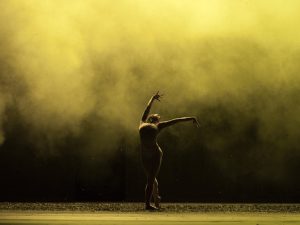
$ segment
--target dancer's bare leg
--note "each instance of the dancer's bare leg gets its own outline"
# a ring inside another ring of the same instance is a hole
[[[150,203],[152,196],[154,184],[155,176],[151,175],[148,175],[147,179],[147,183],[145,191],[145,209],[150,210],[157,210],[157,208],[153,206],[152,207]]]
[[[156,179],[156,177],[158,174],[160,168],[161,162],[162,154],[163,153],[159,152],[151,160],[151,161],[147,159],[143,161],[144,166],[147,177],[147,183],[145,191],[145,208],[148,210],[155,210],[159,209],[155,206],[151,206],[151,200],[155,195],[155,205],[158,205],[159,205],[159,203],[157,204],[158,200],[158,183]]]
[[[161,198],[159,195],[158,182],[156,178],[154,179],[153,190],[152,195],[154,200],[155,206],[155,207],[160,208],[160,204]]]

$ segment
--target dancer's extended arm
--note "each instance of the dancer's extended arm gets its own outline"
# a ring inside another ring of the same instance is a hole
[[[153,101],[156,100],[160,101],[160,98],[163,96],[159,94],[159,90],[155,95],[153,95],[149,101],[145,110],[142,116],[141,122],[146,122],[148,116],[152,105]]]
[[[180,117],[182,118],[177,118],[166,121],[160,122],[158,125],[158,127],[160,130],[167,127],[171,126],[177,123],[182,122],[193,121],[193,123],[195,123],[198,128],[199,126],[199,124],[196,118],[197,117]]]

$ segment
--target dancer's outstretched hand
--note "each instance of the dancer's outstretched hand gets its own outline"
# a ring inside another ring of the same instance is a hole
[[[193,122],[196,126],[198,129],[200,126],[200,125],[196,117],[193,117]]]
[[[160,98],[162,98],[163,94],[159,94],[159,91],[157,91],[157,92],[154,96],[153,94],[153,99],[160,101]]]

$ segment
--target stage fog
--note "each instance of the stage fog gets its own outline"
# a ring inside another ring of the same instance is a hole
[[[180,124],[162,133],[159,142],[164,152],[164,158],[159,177],[161,190],[165,201],[226,202],[300,202],[299,164],[300,156],[299,140],[300,132],[300,39],[299,20],[300,2],[291,0],[286,1],[232,0],[168,0],[164,1],[130,0],[119,1],[75,0],[1,0],[0,5],[0,149],[0,201],[103,201],[143,201],[145,177],[140,162],[138,128],[140,119],[150,97],[159,90],[165,97],[154,106],[152,112],[161,114],[161,120],[184,116],[197,116],[201,126],[198,130],[190,124]]]

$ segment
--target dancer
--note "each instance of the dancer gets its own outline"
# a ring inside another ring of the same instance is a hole
[[[141,153],[143,166],[147,177],[147,182],[145,190],[145,210],[158,210],[160,207],[160,202],[161,198],[159,195],[157,176],[159,172],[163,153],[157,142],[157,137],[160,131],[165,128],[173,125],[179,122],[193,121],[199,128],[199,124],[196,117],[186,117],[176,118],[171,120],[165,121],[160,122],[160,118],[159,114],[153,114],[149,115],[152,104],[155,100],[160,101],[162,96],[159,92],[152,96],[142,116],[141,123],[140,121],[139,131],[141,143]],[[155,207],[150,204],[152,196],[154,201]]]

